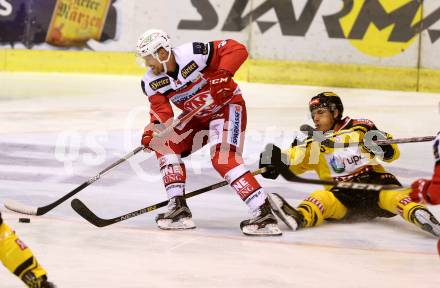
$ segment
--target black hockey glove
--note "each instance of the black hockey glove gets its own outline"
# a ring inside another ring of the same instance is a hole
[[[281,157],[281,152],[280,148],[275,145],[271,144],[268,144],[265,149],[266,150],[261,153],[260,152],[259,168],[265,168],[268,170],[267,171],[261,174],[264,178],[271,179],[275,179],[279,176],[279,172],[278,172],[274,163],[277,163],[276,158],[280,159]]]
[[[386,140],[391,138],[387,133],[379,130],[372,130],[368,131],[364,138],[364,146],[368,152],[376,156],[378,156],[384,159],[391,159],[393,156],[395,151],[392,145],[381,145],[379,146],[378,144],[374,143],[374,141],[381,140]]]

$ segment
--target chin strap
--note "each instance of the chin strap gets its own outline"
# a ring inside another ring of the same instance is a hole
[[[166,60],[160,60],[158,53],[159,52],[154,53],[154,57],[157,61],[163,65],[165,75],[168,72],[166,64],[170,59],[172,51],[171,49],[168,50],[164,48],[168,53],[168,56]]]

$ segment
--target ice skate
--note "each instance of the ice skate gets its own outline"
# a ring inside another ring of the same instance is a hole
[[[169,230],[176,230],[193,229],[196,227],[192,219],[192,215],[190,210],[186,203],[186,201],[183,196],[177,196],[170,199],[167,207],[168,211],[165,213],[161,213],[156,216],[156,223],[160,229]]]
[[[254,236],[278,236],[283,235],[277,224],[276,217],[272,213],[270,206],[266,199],[266,202],[255,211],[254,215],[255,217],[241,222],[240,227],[242,231],[245,235]]]
[[[303,215],[290,205],[287,202],[287,201],[278,194],[274,193],[268,193],[268,199],[271,207],[275,214],[292,230],[297,230],[303,227]]]
[[[412,213],[411,220],[411,221],[421,228],[422,229],[428,232],[437,237],[440,237],[440,223],[430,211],[424,208],[418,208]]]

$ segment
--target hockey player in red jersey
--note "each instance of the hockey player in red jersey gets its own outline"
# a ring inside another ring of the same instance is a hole
[[[413,201],[418,202],[424,202],[435,205],[440,204],[440,157],[439,153],[440,147],[440,133],[439,131],[433,145],[435,162],[434,172],[432,180],[426,179],[419,179],[412,183],[412,191],[410,195]]]
[[[55,288],[55,285],[48,281],[46,271],[41,266],[33,255],[32,251],[21,241],[6,223],[4,223],[0,212],[0,260],[8,270],[18,277],[30,288]]]
[[[158,160],[169,202],[167,212],[159,214],[155,219],[160,229],[190,229],[195,227],[190,210],[184,198],[186,177],[185,165],[181,159],[209,143],[210,147],[212,164],[215,169],[231,186],[248,206],[254,217],[241,222],[240,227],[245,235],[281,235],[276,219],[272,213],[264,190],[245,166],[241,155],[244,141],[244,134],[246,127],[246,107],[239,87],[232,77],[246,59],[248,54],[245,46],[231,39],[206,43],[198,42],[187,43],[173,48],[169,36],[164,31],[152,29],[147,31],[138,39],[137,48],[138,57],[149,69],[142,78],[141,86],[150,103],[150,123],[145,129],[141,142],[146,149],[155,151]],[[180,117],[202,105],[208,99],[212,99],[213,103],[194,116],[188,123],[177,126],[172,134],[165,139],[154,137],[155,132],[170,123],[174,117],[171,102],[183,111]]]

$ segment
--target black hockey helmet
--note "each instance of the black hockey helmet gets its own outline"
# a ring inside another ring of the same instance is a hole
[[[339,113],[338,119],[342,119],[343,110],[344,110],[342,102],[339,96],[333,92],[323,92],[311,98],[310,102],[309,103],[310,112],[311,112],[315,109],[320,108],[328,108],[332,112],[338,109]]]

